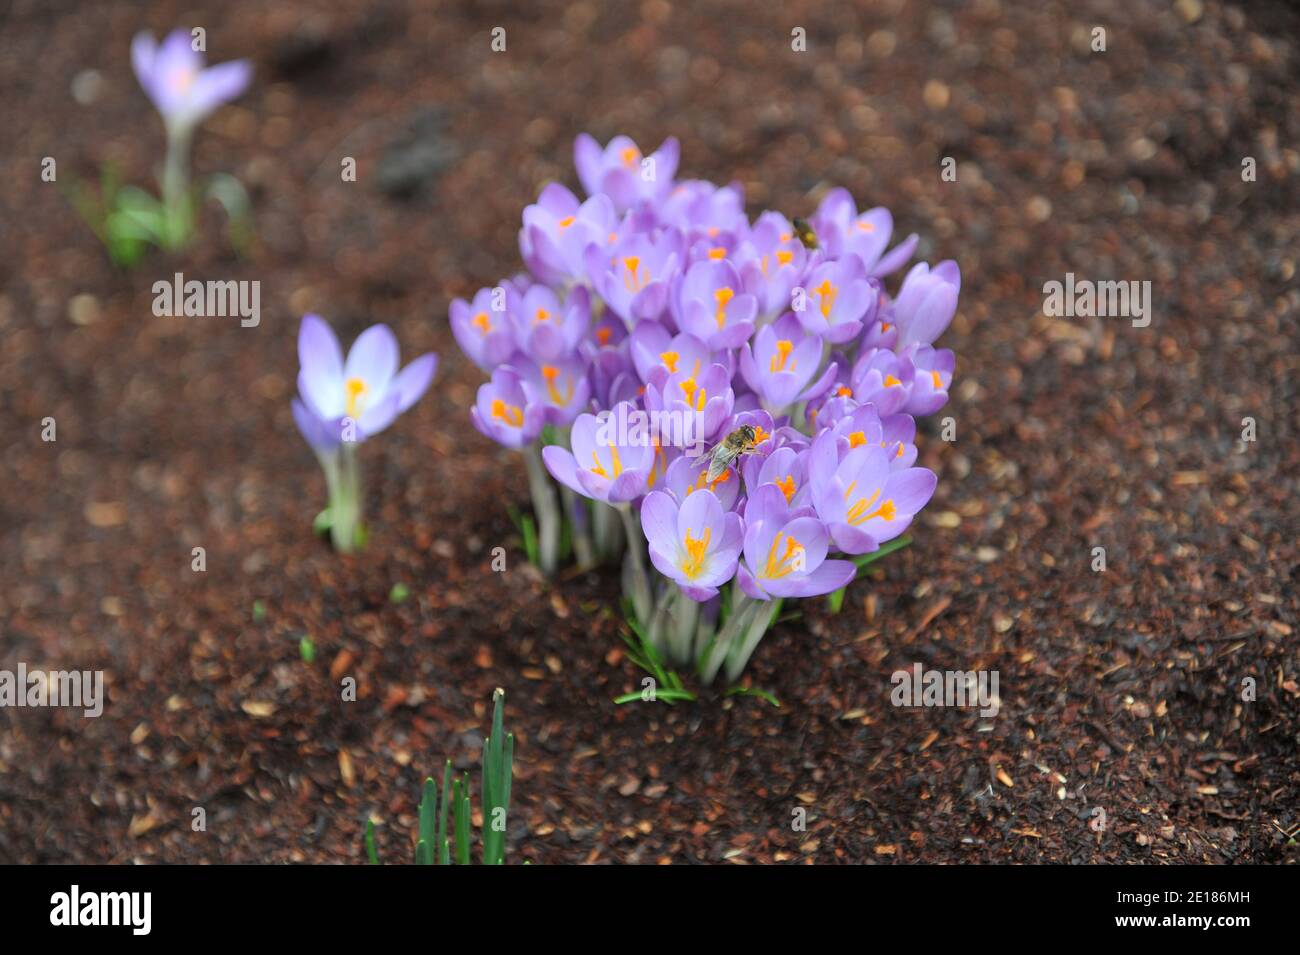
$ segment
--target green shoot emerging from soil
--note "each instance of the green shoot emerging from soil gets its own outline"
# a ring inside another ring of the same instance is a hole
[[[453,778],[452,762],[445,762],[441,791],[432,776],[425,779],[418,811],[418,830],[414,861],[419,865],[472,864],[471,789],[469,773]],[[504,690],[495,690],[491,734],[482,742],[482,792],[483,823],[479,864],[488,865],[504,865],[506,828],[512,780],[513,735],[506,732],[503,725]],[[374,837],[373,821],[368,821],[365,836],[365,846],[368,859],[373,865],[379,862]]]

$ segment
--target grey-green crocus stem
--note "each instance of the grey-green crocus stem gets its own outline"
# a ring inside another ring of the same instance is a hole
[[[631,505],[625,503],[617,505],[625,530],[627,550],[624,577],[625,590],[632,603],[639,622],[644,626],[649,624],[652,612],[652,599],[645,555],[646,543],[637,514],[633,513]]]
[[[162,179],[162,192],[165,215],[163,242],[170,249],[182,247],[188,240],[193,229],[191,204],[189,194],[189,157],[193,128],[188,125],[169,125],[167,129],[167,146]]]
[[[674,601],[670,609],[668,648],[674,663],[680,666],[691,664],[696,656],[695,639],[700,613],[700,604],[673,585]]]
[[[337,449],[319,454],[319,459],[326,477],[329,496],[330,533],[333,546],[337,552],[347,554],[355,549],[361,517],[361,479],[356,442],[343,441]]]
[[[615,508],[603,502],[593,500],[593,526],[597,556],[603,561],[621,555],[623,548],[623,542],[620,523]]]
[[[665,581],[663,588],[656,602],[650,619],[646,628],[647,640],[661,656],[668,652],[669,647],[667,634],[670,626],[670,616],[677,592],[677,587]]]
[[[592,541],[590,523],[590,515],[586,508],[586,500],[581,498],[565,485],[560,485],[561,500],[563,505],[565,518],[571,523],[573,551],[579,567],[584,568],[593,567],[596,562]]]
[[[725,659],[734,641],[747,631],[750,623],[756,614],[766,611],[769,607],[768,602],[754,600],[736,591],[730,614],[722,629],[717,635],[700,670],[700,678],[706,685],[711,684]]]
[[[732,684],[738,679],[756,648],[771,624],[774,608],[771,602],[761,603],[747,625],[741,642],[733,644],[726,657],[726,679]]]
[[[541,453],[541,445],[539,441],[523,449],[526,464],[532,501],[538,524],[539,556],[540,569],[547,577],[554,573],[557,563],[560,534],[560,516],[558,500],[554,486],[545,468]]]

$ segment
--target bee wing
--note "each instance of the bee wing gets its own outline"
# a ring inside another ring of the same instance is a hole
[[[710,483],[716,481],[726,470],[732,460],[736,456],[734,452],[720,444],[714,448],[711,457],[706,479]]]

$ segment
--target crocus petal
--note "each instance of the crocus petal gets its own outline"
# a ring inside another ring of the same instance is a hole
[[[196,77],[189,96],[195,113],[205,114],[238,97],[248,86],[252,77],[252,65],[246,59],[219,64],[203,70]]]
[[[697,585],[687,585],[678,583],[678,586],[682,593],[694,601],[702,603],[718,595],[719,591],[716,587],[704,587]]]
[[[847,554],[858,555],[873,552],[879,549],[879,544],[871,535],[860,529],[844,522],[836,522],[828,525],[828,530],[832,539],[839,550]]]
[[[358,338],[348,354],[344,368],[344,379],[358,378],[366,384],[367,389],[377,394],[384,391],[396,372],[399,364],[399,349],[396,336],[386,324],[378,324],[366,329]]]
[[[157,53],[157,44],[152,34],[143,31],[136,34],[132,40],[131,51],[132,66],[137,78],[142,84],[146,83],[151,76],[153,64]]]
[[[771,599],[758,585],[756,580],[743,563],[738,565],[736,580],[743,593],[752,598],[765,601]]]
[[[433,353],[426,353],[408,364],[396,377],[392,389],[399,395],[398,413],[406,411],[422,396],[431,383],[438,365],[438,356]]]
[[[298,338],[298,350],[300,367],[299,386],[304,398],[312,405],[318,414],[329,416],[341,414],[344,397],[343,358],[339,342],[329,325],[319,315],[309,314],[303,317]]]
[[[588,195],[599,193],[602,152],[596,140],[587,133],[582,133],[577,136],[574,146],[574,162],[579,179]]]
[[[768,582],[768,589],[775,595],[793,597],[812,597],[827,594],[840,589],[852,581],[856,573],[856,567],[851,561],[835,560],[826,560],[810,573],[797,578]]]
[[[303,317],[300,328],[298,346],[300,368],[314,374],[318,373],[338,380],[342,380],[343,362],[343,355],[337,338],[328,323],[317,314],[308,314]]]
[[[888,481],[886,495],[893,500],[898,511],[903,514],[916,514],[930,501],[937,484],[937,476],[931,471],[925,468],[911,468],[892,474]]]
[[[828,390],[835,381],[838,370],[838,366],[835,362],[831,362],[818,380],[801,393],[796,400],[801,402],[811,400],[820,396]]]
[[[315,449],[322,451],[331,449],[339,443],[338,433],[316,415],[298,398],[294,398],[290,404],[295,423],[306,441]]]
[[[646,540],[670,554],[676,545],[678,507],[670,495],[661,491],[655,491],[648,494],[642,504],[640,517]]]
[[[919,241],[919,235],[912,234],[892,250],[884,255],[880,259],[871,270],[872,276],[881,277],[889,275],[901,268],[911,257]]]
[[[542,449],[543,461],[549,473],[558,481],[576,492],[585,496],[590,496],[585,488],[579,483],[577,475],[578,469],[574,456],[570,451],[555,445],[549,445]]]
[[[387,428],[398,415],[400,395],[396,390],[390,390],[378,401],[363,410],[357,423],[360,432],[367,437],[377,435]]]

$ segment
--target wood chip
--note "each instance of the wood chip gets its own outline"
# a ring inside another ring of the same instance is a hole
[[[355,771],[352,758],[348,749],[342,747],[338,754],[338,761],[340,776],[345,786],[351,788],[355,782]]]
[[[343,649],[336,656],[330,667],[330,673],[331,679],[337,682],[348,672],[352,665],[354,658],[352,652],[347,649]]]

